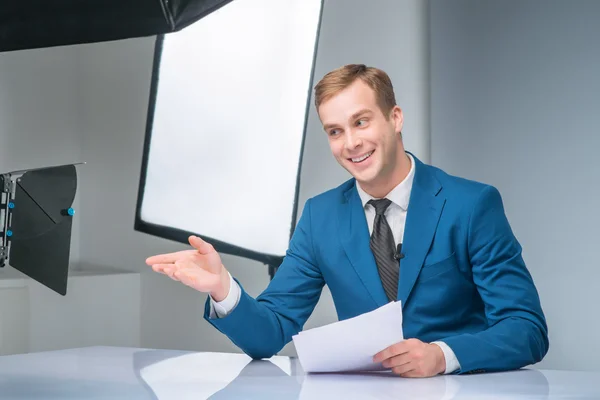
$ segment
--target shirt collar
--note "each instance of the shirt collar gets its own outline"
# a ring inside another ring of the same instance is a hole
[[[388,193],[389,194],[384,196],[400,207],[405,211],[407,211],[415,172],[415,163],[414,159],[410,153],[406,153],[410,159],[411,165],[410,171],[404,180]],[[362,203],[363,207],[364,208],[369,200],[374,199],[374,198],[363,190],[357,182],[356,187]]]

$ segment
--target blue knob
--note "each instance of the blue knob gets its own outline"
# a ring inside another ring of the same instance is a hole
[[[67,210],[68,214],[68,215],[73,216],[75,214],[75,210],[72,208],[70,208]]]
[[[15,204],[12,202],[9,202],[8,206],[11,210],[12,209],[15,207]]]
[[[10,230],[7,230],[6,234],[9,238],[10,237],[13,235],[13,232]]]

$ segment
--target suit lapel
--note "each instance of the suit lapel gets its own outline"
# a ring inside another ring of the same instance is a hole
[[[360,198],[354,184],[345,193],[345,199],[338,211],[338,222],[341,242],[346,253],[351,263],[368,291],[378,307],[385,305],[388,301],[383,288],[379,275],[374,257],[370,248],[370,237],[365,215]]]
[[[401,260],[398,293],[398,299],[404,306],[413,288],[427,254],[430,248],[445,202],[444,196],[440,194],[442,187],[434,175],[430,167],[426,166],[413,156],[415,160],[415,175],[407,213],[402,250],[405,257]]]

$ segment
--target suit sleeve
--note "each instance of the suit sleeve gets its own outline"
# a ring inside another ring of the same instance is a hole
[[[455,352],[461,367],[459,373],[497,371],[516,369],[539,362],[546,354],[549,346],[547,324],[542,310],[538,293],[522,257],[522,249],[511,229],[504,210],[500,194],[494,187],[488,186],[481,193],[470,217],[468,233],[468,251],[472,266],[473,280],[484,304],[488,327],[485,331],[472,334],[463,334],[442,339]]]
[[[308,200],[293,235],[283,261],[271,282],[263,293],[255,299],[248,295],[240,283],[241,294],[238,304],[228,315],[222,318],[210,318],[210,298],[206,303],[204,318],[215,327],[230,338],[234,344],[251,357],[255,359],[268,358],[274,355],[290,341],[293,335],[300,331],[319,300],[324,284],[324,280],[318,267],[312,241],[313,237],[311,230],[311,200]]]

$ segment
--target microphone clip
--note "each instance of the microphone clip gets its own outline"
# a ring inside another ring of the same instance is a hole
[[[401,242],[400,244],[397,245],[397,248],[393,256],[396,261],[398,261],[404,258],[406,256],[401,252],[402,246]]]

